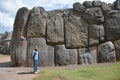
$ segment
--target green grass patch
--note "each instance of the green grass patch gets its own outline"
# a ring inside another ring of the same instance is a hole
[[[11,56],[6,54],[4,55],[5,54],[0,54],[0,57],[9,56]]]
[[[98,65],[94,66],[96,65],[91,66],[87,66],[78,68],[71,70],[73,69],[55,69],[47,70],[49,69],[40,72],[37,77],[32,80],[120,80],[120,64],[118,61],[117,63],[109,65],[104,66]]]

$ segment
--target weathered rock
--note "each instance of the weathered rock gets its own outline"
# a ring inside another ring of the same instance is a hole
[[[83,5],[87,8],[93,7],[92,6],[92,2],[90,1],[87,1],[83,2]]]
[[[66,49],[64,45],[59,45],[55,46],[55,64],[61,66],[73,64],[77,64],[77,50],[75,49]]]
[[[94,25],[89,25],[89,38],[90,42],[89,40],[89,46],[95,46],[99,44],[99,41],[104,41],[104,39],[105,34],[103,25],[98,25],[92,24]],[[103,40],[101,39],[102,37],[103,39]]]
[[[93,1],[92,4],[93,7],[100,7],[102,4],[102,2],[100,1]]]
[[[116,55],[114,46],[112,42],[110,41],[99,45],[98,48],[98,62],[112,62],[116,61]]]
[[[120,19],[120,11],[118,10],[113,10],[109,12],[108,13],[106,19],[104,23],[105,31],[107,41],[108,40],[115,40],[120,39],[120,21],[119,23]]]
[[[85,8],[81,3],[77,2],[73,4],[73,8],[74,10],[79,12],[82,13],[84,12]]]
[[[0,53],[3,54],[10,54],[10,42],[6,42],[0,49]]]
[[[93,64],[97,63],[97,52],[95,47],[91,47],[90,49],[89,47],[89,52],[87,48],[83,48],[78,50],[78,64],[84,65],[85,64]]]
[[[115,50],[116,54],[116,60],[119,61],[120,61],[120,40],[115,40],[117,41],[114,41]]]
[[[47,44],[52,45],[57,45],[65,43],[64,42],[64,25],[63,27],[64,24],[62,16],[62,13],[57,13],[51,12],[48,14],[47,27],[47,31],[46,29],[47,33],[47,36],[46,34],[47,38]]]
[[[87,46],[88,30],[88,28],[87,24],[83,19],[80,14],[75,13],[72,9],[67,15],[67,16],[63,18],[67,19],[65,21],[65,44],[66,48],[74,48],[75,49],[76,48],[83,47]]]
[[[105,14],[106,13],[111,10],[111,7],[107,4],[104,2],[102,2],[101,8],[103,13]]]
[[[102,24],[104,22],[104,18],[101,8],[97,7],[93,7],[91,8],[87,8],[84,13],[83,15],[86,20],[89,24]]]
[[[25,7],[22,8],[21,7],[18,11],[15,19],[13,32],[12,39],[10,46],[11,59],[11,63],[12,62],[14,66],[26,66],[26,54],[27,44],[26,39],[24,40],[21,38],[25,35],[23,35],[24,27],[25,27],[29,12],[29,10]]]
[[[39,7],[34,7],[31,11],[29,16],[28,23],[28,37],[41,37],[45,36],[46,23],[46,19],[47,15],[44,9],[45,8]]]
[[[119,10],[120,10],[120,0],[117,0],[113,3],[114,9]]]
[[[28,41],[28,45],[27,58],[27,62],[28,60],[27,66],[33,66],[32,56],[32,52],[35,46],[38,46],[38,50],[40,54],[39,57],[40,57],[39,62],[39,66],[43,67],[48,66],[54,66],[54,48],[51,46],[46,45],[46,40],[43,38],[30,38]]]

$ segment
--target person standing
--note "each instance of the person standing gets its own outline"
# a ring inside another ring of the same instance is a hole
[[[38,64],[39,58],[39,54],[37,46],[35,46],[33,52],[32,52],[33,64],[34,65],[33,68],[35,75],[38,71]]]

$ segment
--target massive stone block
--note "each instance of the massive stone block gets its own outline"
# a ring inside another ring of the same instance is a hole
[[[46,22],[46,17],[47,15],[44,9],[45,8],[39,7],[34,7],[31,11],[29,17],[27,27],[28,25],[28,35],[27,33],[28,37],[41,37],[45,36]]]
[[[62,16],[62,13],[54,12],[50,12],[48,13],[47,22],[47,29],[46,27],[47,31],[46,29],[47,33],[46,34],[47,38],[46,36],[47,40],[46,38],[47,41],[47,44],[52,45],[56,45],[65,43],[64,42],[64,24]]]
[[[116,60],[119,61],[120,61],[120,40],[115,40],[117,41],[114,41],[115,50],[116,54]]]
[[[98,48],[98,62],[112,62],[116,61],[116,57],[115,48],[112,42],[110,41],[99,45]]]
[[[40,57],[39,62],[39,66],[43,67],[48,66],[54,66],[54,47],[50,46],[49,47],[46,43],[46,40],[43,38],[29,38],[28,43],[28,45],[27,50],[28,48],[27,55],[27,63],[28,61],[27,66],[33,66],[32,53],[32,52],[34,48],[34,46],[38,46],[38,50],[40,54],[39,57]]]
[[[66,48],[73,48],[76,49],[74,48],[86,47],[87,45],[88,32],[88,28],[87,24],[83,19],[80,14],[76,13],[72,10],[70,10],[70,11],[67,15],[66,13],[64,19],[65,17],[65,44]]]
[[[105,41],[104,40],[104,38],[105,34],[103,25],[98,25],[92,24],[94,25],[89,25],[89,44],[88,42],[89,46],[95,46],[99,44],[99,42]]]
[[[96,47],[90,47],[89,50],[89,52],[87,48],[84,48],[78,49],[78,64],[84,65],[85,64],[93,64],[97,63],[98,58],[97,57],[97,52]]]
[[[74,10],[79,12],[82,13],[84,12],[85,8],[81,3],[77,2],[73,4],[73,8]]]
[[[120,0],[116,0],[116,2],[115,0],[113,4],[114,8],[114,9],[119,10],[120,10]]]
[[[118,10],[113,10],[109,12],[108,11],[107,15],[104,25],[105,29],[106,39],[109,40],[115,40],[120,39],[120,11]]]
[[[13,65],[18,66],[22,66],[22,65],[26,66],[26,55],[27,43],[25,38],[24,37],[24,32],[23,32],[25,27],[29,12],[29,10],[25,7],[22,8],[21,7],[18,11],[15,19],[13,32],[12,39],[10,46],[11,59],[11,63],[12,61]]]
[[[77,64],[77,50],[75,49],[66,49],[64,45],[59,45],[55,46],[55,65],[64,66],[64,65]]]

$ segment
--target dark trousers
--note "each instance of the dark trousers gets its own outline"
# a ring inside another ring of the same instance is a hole
[[[38,60],[34,60],[34,71],[35,73],[38,69]]]

